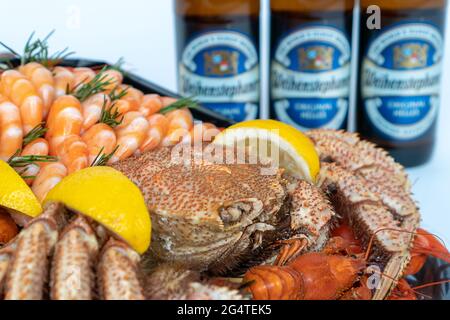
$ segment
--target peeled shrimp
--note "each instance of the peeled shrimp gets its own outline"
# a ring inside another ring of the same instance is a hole
[[[89,163],[92,164],[95,159],[100,152],[107,154],[111,154],[116,146],[117,140],[116,135],[113,129],[109,126],[103,123],[100,123],[93,126],[82,135],[82,139],[86,144],[88,149],[89,159]]]
[[[38,156],[47,156],[49,153],[49,145],[47,141],[43,138],[38,138],[25,146],[20,156],[27,156],[31,155]],[[27,166],[23,172],[21,176],[32,176],[36,177],[40,171],[41,163],[34,163]],[[25,180],[27,184],[31,185],[34,179],[30,178]]]
[[[153,150],[159,146],[164,138],[167,132],[169,123],[167,119],[164,115],[160,114],[154,114],[147,118],[149,123],[149,129],[147,133],[147,136],[142,144],[138,150],[142,153]]]
[[[15,105],[9,101],[5,101],[1,95],[0,98],[0,159],[6,161],[19,150],[21,149],[23,141],[23,133],[21,117],[19,108]]]
[[[185,139],[190,136],[190,131],[184,128],[177,128],[173,129],[169,129],[168,133],[167,134],[164,138],[161,144],[162,146],[166,147],[175,145],[179,143]]]
[[[62,163],[58,162],[52,163],[46,163],[42,165],[40,171],[32,185],[32,190],[41,203],[44,200],[49,191],[55,187],[67,174],[67,169]]]
[[[139,111],[140,112],[147,118],[157,113],[162,109],[163,105],[162,101],[160,96],[156,94],[147,94],[149,95],[144,95],[142,102],[140,106]]]
[[[121,85],[123,80],[123,76],[121,72],[115,69],[108,69],[103,72],[103,76],[105,77],[105,81],[111,82],[103,88],[105,91],[110,92],[112,91],[120,85]]]
[[[147,133],[149,129],[149,124],[147,120],[141,113],[137,112],[129,112],[124,115],[122,123],[118,126],[115,129],[117,137],[117,141],[118,149],[114,155],[111,160],[112,163],[125,159],[134,154],[139,148],[144,141],[147,136]]]
[[[169,122],[169,129],[170,131],[174,131],[179,128],[185,129],[189,131],[193,128],[193,118],[191,112],[186,108],[182,108],[184,109],[179,109],[169,112],[166,116]]]
[[[82,132],[86,131],[99,121],[101,117],[103,106],[107,109],[109,108],[111,100],[109,95],[103,93],[99,93],[92,96],[85,100],[82,104],[83,118],[84,118],[82,128]]]
[[[84,67],[80,67],[78,68],[74,68],[72,71],[74,75],[74,87],[77,88],[81,87],[82,85],[87,83],[91,81],[96,75],[95,71],[90,68]]]
[[[70,174],[83,169],[89,166],[88,159],[88,148],[85,142],[77,135],[71,135],[66,137],[66,138],[58,147],[57,153],[62,163],[66,166],[68,175]]]
[[[25,77],[23,74],[16,70],[6,70],[1,74],[0,83],[0,93],[9,98],[12,92],[12,89],[15,82],[20,79],[24,79]]]
[[[72,71],[65,67],[55,67],[53,71],[54,75],[54,81],[55,93],[56,97],[59,97],[67,94],[68,89],[69,91],[73,89],[75,85],[75,76]]]
[[[125,85],[120,85],[118,88],[119,92],[123,90],[126,90],[126,94],[122,99],[129,102],[131,110],[138,110],[141,105],[142,100],[144,96],[143,92],[135,88]]]
[[[65,95],[56,99],[51,108],[47,121],[47,128],[49,129],[46,135],[47,140],[50,142],[50,154],[57,155],[57,151],[66,138],[71,135],[80,135],[83,121],[82,112],[82,108],[80,102],[74,96]]]
[[[45,118],[55,97],[55,82],[53,77],[52,72],[42,65],[36,62],[32,62],[20,67],[19,66],[19,71],[27,77],[33,84],[38,91],[40,97],[42,98],[44,107],[43,113]]]
[[[25,135],[43,121],[44,105],[33,84],[23,75],[19,72],[12,72],[12,71],[2,75],[2,82],[5,81],[2,86],[2,89],[5,95],[19,108],[22,120],[22,124],[24,133]]]
[[[214,125],[210,123],[199,123],[192,128],[189,135],[185,137],[184,142],[189,143],[208,142],[212,142],[212,141],[220,132],[220,130]]]

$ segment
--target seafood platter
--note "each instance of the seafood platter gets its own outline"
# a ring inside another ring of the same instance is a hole
[[[7,300],[144,300],[148,299],[195,300],[404,300],[448,298],[448,270],[433,277],[427,270],[450,264],[450,255],[441,240],[420,227],[421,214],[411,192],[411,183],[404,169],[383,150],[352,133],[329,130],[300,131],[275,120],[258,120],[234,123],[198,105],[194,97],[182,98],[122,70],[121,63],[111,65],[67,58],[64,51],[49,57],[45,41],[30,39],[23,54],[12,53],[12,59],[3,59],[0,80],[0,298]]]

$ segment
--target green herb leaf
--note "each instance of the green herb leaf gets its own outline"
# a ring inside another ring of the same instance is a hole
[[[109,154],[103,154],[104,148],[103,146],[94,160],[91,165],[91,167],[100,166],[106,166],[117,150],[118,150],[119,146],[118,144],[113,151]]]
[[[108,75],[104,74],[107,68],[108,67],[104,67],[92,80],[84,84],[80,85],[80,84],[76,85],[72,93],[72,94],[82,102],[93,95],[104,91],[106,87],[112,84],[112,80],[108,80]]]
[[[23,147],[27,146],[29,144],[39,138],[43,137],[48,130],[48,128],[45,128],[45,122],[42,122],[30,131],[23,139]]]
[[[99,123],[104,123],[111,127],[112,128],[119,126],[123,121],[123,117],[122,113],[119,112],[118,109],[115,104],[113,104],[108,108],[106,107],[107,103],[106,98],[105,101],[102,107],[102,110]]]
[[[16,168],[22,168],[26,167],[31,164],[34,164],[44,162],[57,162],[59,158],[52,156],[31,155],[23,156],[13,155],[7,162],[11,167]]]
[[[124,89],[119,92],[116,91],[118,91],[118,87],[115,87],[111,92],[109,95],[112,102],[116,101],[121,99],[127,95],[129,89],[128,87]]]
[[[198,101],[196,100],[192,97],[187,97],[189,98],[183,98],[160,110],[159,113],[163,114],[163,115],[175,110],[185,108],[194,109],[198,107]]]

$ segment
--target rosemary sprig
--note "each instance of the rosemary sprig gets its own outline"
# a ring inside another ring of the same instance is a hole
[[[92,80],[84,84],[76,86],[73,91],[72,94],[82,102],[88,98],[93,95],[104,91],[106,87],[112,84],[112,80],[108,79],[108,75],[104,74],[107,68],[108,67],[104,67]]]
[[[29,144],[39,138],[43,137],[48,130],[48,128],[45,128],[45,122],[42,122],[34,128],[27,134],[25,136],[23,139],[23,147],[27,146]]]
[[[128,87],[124,89],[119,92],[116,91],[118,91],[118,87],[115,87],[111,92],[109,95],[110,98],[112,102],[116,101],[121,99],[127,95],[129,89]]]
[[[163,114],[164,115],[172,111],[179,109],[185,108],[194,109],[198,107],[198,101],[196,100],[192,97],[187,97],[189,98],[183,98],[179,100],[160,110],[159,113]]]
[[[98,154],[95,158],[91,165],[91,167],[98,166],[106,166],[117,150],[118,150],[119,146],[118,144],[113,151],[109,154],[104,154],[103,151],[104,151],[104,147],[101,148]]]
[[[123,121],[123,117],[122,113],[119,112],[117,106],[116,108],[116,104],[112,104],[109,108],[106,107],[107,103],[106,98],[105,101],[102,107],[102,110],[100,118],[99,123],[104,123],[111,127],[112,128],[119,126]]]
[[[54,66],[74,53],[67,48],[56,52],[52,54],[49,53],[49,46],[48,41],[50,37],[54,34],[55,30],[52,30],[47,36],[42,39],[34,39],[35,31],[31,34],[26,43],[22,54],[20,54],[2,42],[0,44],[2,46],[10,52],[13,56],[15,58],[19,59],[22,66],[30,62],[38,62],[46,67],[50,68]]]
[[[28,166],[29,165],[41,162],[57,162],[58,158],[53,156],[31,155],[24,156],[20,156],[20,154],[21,150],[19,150],[12,156],[11,156],[7,162],[11,167],[16,168],[24,168]]]
[[[110,66],[109,67],[108,69],[113,69],[118,71],[122,73],[123,74],[125,74],[125,70],[124,72],[123,67],[125,64],[125,59],[122,57],[120,57],[117,62]]]

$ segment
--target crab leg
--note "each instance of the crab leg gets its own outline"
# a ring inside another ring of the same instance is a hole
[[[101,298],[108,300],[145,300],[142,288],[139,281],[137,269],[141,257],[127,245],[120,241],[111,238],[104,247],[100,256],[98,268],[97,272],[99,291]]]
[[[291,219],[290,225],[292,230],[302,233],[288,240],[282,241],[283,246],[277,258],[276,265],[284,265],[290,260],[294,258],[306,248],[315,251],[322,249],[328,239],[332,218],[336,215],[329,201],[321,190],[317,187],[305,181],[300,181],[291,195],[292,198],[290,211]]]
[[[44,285],[47,280],[48,260],[50,254],[57,240],[58,234],[58,225],[56,217],[60,212],[61,206],[57,204],[51,204],[42,215],[30,222],[21,232],[17,238],[17,245],[10,263],[6,280],[5,297],[6,300],[39,300],[43,298],[43,291]]]
[[[81,216],[77,216],[62,232],[55,248],[51,273],[51,299],[56,300],[91,300],[93,288],[95,284],[94,279],[93,265],[98,253],[99,247],[96,236],[94,231],[85,218]]]
[[[376,258],[377,264],[382,263],[384,267],[383,273],[388,277],[382,277],[379,288],[375,294],[373,299],[383,299],[396,285],[395,280],[399,279],[410,258],[409,251],[413,238],[412,234],[416,229],[420,221],[420,215],[401,216],[384,204],[379,197],[368,188],[363,178],[350,172],[335,164],[323,164],[319,176],[319,184],[324,190],[332,195],[338,212],[347,216],[353,228],[359,237],[367,244],[371,235],[375,240],[372,256]]]

